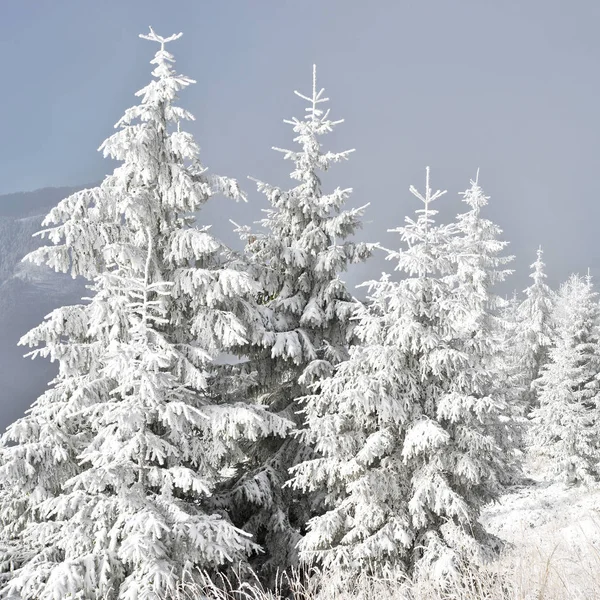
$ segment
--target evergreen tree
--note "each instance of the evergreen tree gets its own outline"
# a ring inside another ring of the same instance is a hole
[[[442,193],[431,193],[428,169],[425,195],[410,190],[425,205],[398,230],[407,249],[387,252],[405,278],[396,283],[385,273],[379,281],[369,282],[370,300],[361,311],[356,333],[360,343],[350,348],[350,357],[306,399],[307,426],[302,436],[321,456],[297,465],[292,484],[305,490],[326,489],[327,512],[312,519],[300,547],[304,562],[321,562],[326,568],[341,568],[348,574],[367,570],[380,573],[391,567],[442,577],[455,570],[460,559],[483,560],[488,556],[490,539],[477,522],[481,506],[499,495],[499,477],[507,463],[506,455],[497,440],[496,430],[502,427],[503,400],[488,396],[494,372],[483,358],[477,343],[469,340],[483,319],[484,297],[465,305],[465,282],[473,286],[465,265],[457,282],[457,262],[468,261],[467,248],[457,239],[457,225],[435,225],[431,205]],[[489,257],[502,248],[489,242]],[[483,198],[471,196],[474,208]],[[468,255],[475,256],[474,248],[468,247]]]
[[[223,372],[213,361],[218,354],[254,338],[249,325],[257,319],[253,295],[258,291],[249,274],[239,270],[229,251],[204,228],[193,228],[193,215],[218,188],[239,196],[234,180],[207,177],[198,159],[198,146],[179,125],[193,116],[174,104],[178,92],[194,82],[173,70],[174,59],[164,46],[182,34],[162,38],[151,31],[142,38],[161,44],[153,60],[153,81],[138,93],[142,103],[127,110],[117,125],[118,131],[100,146],[104,154],[123,163],[97,188],[81,191],[63,200],[45,219],[46,234],[53,244],[32,253],[27,259],[90,280],[93,296],[82,304],[57,309],[23,338],[22,343],[42,346],[31,353],[58,361],[60,373],[27,414],[6,431],[0,449],[0,546],[5,594],[17,593],[21,599],[163,599],[198,568],[211,568],[244,558],[257,548],[248,535],[232,525],[226,516],[206,509],[211,492],[244,457],[244,445],[262,436],[287,433],[288,423],[258,407],[225,401],[236,385],[235,373]]]
[[[600,309],[589,276],[586,280],[574,274],[561,288],[558,296],[555,313],[556,342],[549,352],[549,362],[541,368],[541,373],[534,386],[538,394],[539,406],[530,413],[533,421],[531,434],[534,448],[549,459],[554,473],[569,483],[582,482],[589,483],[599,476],[600,451],[598,441],[600,421],[597,414],[600,407],[600,382],[598,376],[600,372]]]
[[[253,264],[264,302],[265,335],[261,343],[239,349],[249,357],[248,364],[258,377],[254,392],[259,401],[274,413],[295,421],[297,428],[303,427],[297,398],[304,395],[313,383],[330,374],[335,365],[346,358],[352,330],[350,319],[357,304],[339,276],[349,265],[366,259],[370,252],[370,245],[352,242],[347,239],[358,229],[365,206],[345,211],[344,206],[352,190],[336,188],[332,193],[323,193],[320,173],[328,170],[332,164],[345,160],[352,151],[334,152],[322,150],[319,139],[343,121],[332,121],[322,106],[328,100],[316,86],[316,70],[314,66],[312,95],[295,94],[308,103],[305,118],[285,121],[293,127],[299,150],[277,150],[295,165],[290,177],[299,183],[287,190],[258,181],[258,189],[266,195],[270,205],[265,219],[260,222],[262,232],[250,232],[249,228],[240,229],[248,242],[246,247],[248,258]],[[235,482],[231,492],[239,508],[236,523],[253,533],[266,548],[266,554],[259,558],[262,571],[267,577],[284,568],[298,564],[296,546],[308,516],[318,504],[283,486],[289,477],[288,469],[307,457],[311,450],[293,436],[282,442],[269,440],[259,443],[254,449],[248,472]]]
[[[469,188],[462,195],[462,199],[469,208],[466,212],[458,215],[456,222],[456,234],[453,245],[456,256],[456,277],[454,293],[464,316],[455,335],[461,339],[460,347],[470,358],[470,368],[479,374],[476,388],[479,394],[490,395],[503,406],[503,417],[491,431],[498,437],[498,442],[515,459],[510,467],[497,474],[506,483],[513,482],[520,469],[514,449],[522,445],[523,423],[522,412],[516,391],[512,386],[514,382],[507,364],[506,347],[502,344],[510,327],[504,313],[505,301],[494,292],[494,286],[503,281],[513,272],[503,267],[515,258],[501,255],[509,243],[499,239],[502,229],[481,214],[489,199],[479,184],[479,172]]]
[[[547,362],[549,350],[553,342],[553,331],[551,317],[555,301],[555,295],[546,283],[545,265],[542,260],[543,252],[540,246],[537,252],[537,259],[530,267],[534,270],[530,275],[534,283],[524,291],[526,297],[519,306],[516,317],[516,328],[515,343],[523,380],[522,384],[525,390],[524,403],[528,410],[537,405],[536,391],[532,384],[539,376],[541,367]]]
[[[463,336],[472,347],[469,351],[489,358],[498,356],[497,348],[497,339],[504,327],[500,311],[504,303],[500,297],[493,293],[493,287],[504,280],[512,271],[502,268],[514,258],[500,255],[509,243],[498,239],[502,232],[500,228],[491,221],[482,217],[481,211],[488,203],[489,197],[485,196],[478,182],[478,174],[476,180],[471,182],[471,187],[462,193],[463,200],[469,208],[465,213],[458,215],[456,222],[456,236],[453,243],[457,258],[456,277],[456,289],[460,296],[460,301],[465,308],[465,316],[462,325],[465,330]]]
[[[504,372],[510,382],[509,387],[514,390],[514,396],[517,402],[523,396],[522,381],[522,370],[519,361],[519,355],[515,352],[518,322],[518,310],[521,303],[516,290],[513,290],[513,294],[509,297],[505,297],[502,301],[499,308],[501,331],[500,354]]]
[[[497,387],[504,397],[509,407],[510,421],[510,431],[515,437],[512,449],[515,456],[515,465],[517,471],[507,472],[506,483],[515,483],[515,476],[521,475],[521,467],[518,457],[522,457],[527,445],[526,439],[529,423],[527,416],[529,410],[525,402],[526,391],[524,385],[523,368],[520,355],[517,348],[519,298],[515,289],[511,298],[504,298],[499,307],[499,317],[498,321],[500,337],[497,348],[499,361]]]

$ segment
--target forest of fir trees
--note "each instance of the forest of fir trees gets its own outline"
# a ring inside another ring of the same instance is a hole
[[[488,200],[476,175],[461,196],[463,211],[449,224],[435,220],[444,192],[432,190],[428,168],[423,189],[411,188],[415,212],[391,230],[397,234],[395,249],[352,241],[367,207],[347,209],[350,188],[322,189],[320,176],[352,153],[327,149],[324,137],[343,121],[332,119],[314,70],[311,93],[297,94],[306,105],[303,117],[290,119],[292,150],[276,149],[290,165],[292,186],[284,188],[254,179],[269,205],[265,218],[252,226],[236,226],[245,250],[236,252],[214,237],[201,209],[215,194],[242,201],[246,196],[234,179],[210,174],[199,158],[198,145],[184,127],[194,117],[177,103],[179,94],[195,81],[175,71],[173,55],[165,48],[182,34],[164,38],[151,31],[140,37],[158,44],[150,83],[136,94],[140,103],[127,109],[100,151],[120,164],[98,187],[82,190],[61,201],[46,217],[40,235],[49,242],[24,259],[86,280],[90,294],[79,304],[57,308],[21,339],[32,355],[57,362],[58,373],[27,413],[3,433],[0,446],[0,596],[24,599],[152,600],[165,598],[182,584],[237,570],[254,573],[268,587],[285,569],[316,566],[337,571],[347,579],[363,574],[443,578],[494,559],[503,546],[478,523],[481,510],[523,479],[522,460],[530,453],[547,459],[548,477],[593,486],[600,476],[600,308],[591,278],[574,275],[556,292],[548,288],[541,248],[531,266],[531,287],[507,300],[497,296],[496,285],[509,277],[510,258],[498,227],[485,217]],[[349,265],[367,260],[373,252],[384,252],[394,272],[365,283],[366,301],[357,301],[341,278]]]

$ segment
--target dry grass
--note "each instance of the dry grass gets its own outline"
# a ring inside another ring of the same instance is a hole
[[[202,584],[180,590],[171,600],[280,600],[287,597],[296,600],[600,600],[600,550],[587,531],[581,530],[579,549],[575,550],[561,539],[545,540],[543,547],[535,540],[509,552],[497,562],[483,568],[465,571],[442,587],[435,582],[424,580],[413,582],[401,576],[382,579],[362,577],[350,585],[338,574],[322,575],[316,571],[301,579],[297,574],[281,577],[277,590],[266,590],[256,581],[229,581],[225,579],[216,584],[205,577]]]

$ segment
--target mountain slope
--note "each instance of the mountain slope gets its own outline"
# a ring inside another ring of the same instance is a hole
[[[77,302],[85,290],[81,282],[73,281],[70,277],[54,273],[49,269],[20,262],[23,257],[42,243],[40,239],[32,235],[41,229],[41,221],[50,209],[61,199],[76,190],[71,188],[47,188],[28,193],[20,193],[0,196],[0,430],[19,417],[44,389],[54,373],[53,365],[46,361],[39,360],[33,363],[22,357],[27,349],[17,346],[19,338],[28,330],[41,321],[46,314],[59,305]]]

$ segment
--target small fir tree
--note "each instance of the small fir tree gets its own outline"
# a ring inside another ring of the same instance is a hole
[[[515,344],[523,380],[522,385],[524,389],[524,405],[529,410],[538,405],[535,387],[531,385],[540,376],[540,370],[548,360],[549,350],[553,343],[554,334],[551,317],[555,302],[555,294],[546,283],[545,265],[542,260],[543,252],[541,246],[537,252],[537,259],[530,267],[534,270],[530,275],[534,283],[524,291],[526,297],[519,306],[516,317],[516,327]]]
[[[397,283],[385,274],[379,281],[368,283],[371,293],[367,306],[361,309],[356,333],[360,343],[350,349],[350,357],[306,399],[307,426],[302,436],[321,455],[294,468],[293,485],[306,490],[326,489],[327,512],[312,519],[300,546],[304,562],[321,562],[326,568],[341,568],[348,574],[369,570],[380,574],[389,568],[442,577],[455,570],[460,559],[483,560],[489,554],[490,540],[477,521],[481,506],[498,496],[500,475],[507,465],[507,457],[496,437],[505,407],[501,399],[489,396],[494,374],[475,341],[468,341],[484,313],[485,298],[475,298],[476,305],[465,304],[463,284],[473,285],[465,265],[458,279],[456,264],[467,259],[465,245],[457,239],[457,225],[435,225],[430,204],[442,194],[430,190],[428,169],[425,195],[410,189],[423,204],[415,220],[406,218],[406,225],[397,229],[407,249],[387,252],[405,278]],[[490,243],[489,257],[502,248]],[[468,255],[475,255],[474,248],[469,247]]]
[[[173,70],[173,58],[164,46],[181,35],[162,38],[151,30],[143,38],[161,44],[152,62],[154,80],[138,93],[142,103],[127,110],[117,125],[119,130],[100,146],[104,154],[123,163],[96,188],[79,192],[62,201],[45,219],[46,234],[54,244],[29,254],[28,260],[93,281],[93,295],[87,303],[59,308],[23,338],[22,343],[42,346],[31,353],[58,361],[59,373],[47,392],[3,436],[0,451],[0,545],[5,595],[16,594],[24,600],[69,598],[137,600],[166,598],[184,580],[195,577],[197,568],[214,568],[224,563],[243,560],[257,547],[246,533],[233,526],[226,516],[206,509],[212,491],[244,457],[244,445],[262,436],[287,433],[288,423],[258,407],[224,402],[236,383],[231,372],[223,373],[212,360],[220,353],[253,339],[250,325],[256,318],[253,297],[257,290],[249,274],[238,269],[228,250],[205,229],[192,228],[193,215],[218,188],[239,196],[234,180],[206,177],[193,138],[179,126],[193,116],[174,104],[178,92],[194,82]]]
[[[265,194],[270,204],[266,218],[260,222],[262,232],[252,232],[247,228],[240,229],[248,242],[246,248],[263,296],[266,331],[261,343],[239,349],[249,357],[248,365],[257,374],[256,397],[271,411],[294,421],[299,429],[303,426],[297,399],[307,393],[310,385],[331,374],[334,366],[347,357],[347,348],[352,336],[351,317],[357,305],[339,276],[350,264],[365,260],[370,253],[370,245],[352,242],[348,239],[359,227],[365,206],[349,210],[344,208],[352,190],[336,188],[332,193],[323,193],[320,173],[328,170],[331,165],[347,159],[352,151],[334,152],[322,150],[320,139],[342,121],[333,121],[322,107],[328,100],[316,86],[316,68],[313,66],[313,86],[311,96],[294,93],[308,103],[305,118],[285,121],[293,127],[299,150],[277,150],[295,165],[290,177],[299,183],[289,191],[257,181],[259,191]],[[296,545],[309,514],[315,510],[318,502],[283,486],[289,477],[288,469],[308,457],[311,451],[296,437],[288,437],[284,442],[269,440],[261,442],[254,448],[249,470],[236,482],[231,492],[239,508],[236,523],[253,533],[266,548],[266,554],[259,559],[263,573],[268,576],[297,563]]]
[[[600,421],[598,414],[600,403],[600,308],[590,280],[574,275],[560,288],[555,311],[556,342],[550,350],[548,363],[542,367],[540,377],[533,383],[538,395],[539,406],[530,413],[533,421],[531,435],[533,448],[549,459],[553,474],[570,483],[590,483],[599,476],[600,452],[598,441]]]
[[[498,388],[502,390],[509,408],[509,412],[511,416],[512,432],[516,437],[512,449],[515,453],[515,458],[522,457],[527,445],[526,439],[529,423],[527,416],[529,410],[525,402],[526,393],[520,354],[516,351],[517,346],[519,297],[515,289],[510,298],[504,298],[499,307],[499,317],[498,322],[500,326],[498,345],[499,369]],[[521,474],[520,466],[518,459],[515,464],[518,468],[518,472],[508,472],[507,483],[515,483],[513,475]]]
[[[500,256],[509,243],[498,239],[503,231],[490,220],[482,217],[481,212],[488,203],[489,197],[485,195],[478,181],[479,173],[469,189],[462,193],[462,198],[469,208],[466,212],[458,215],[456,222],[456,235],[452,242],[457,256],[456,277],[456,289],[460,296],[460,301],[465,307],[465,316],[463,320],[464,336],[472,346],[471,352],[485,355],[487,360],[497,356],[497,342],[498,332],[504,329],[500,310],[505,302],[492,291],[495,285],[505,280],[512,271],[502,267],[513,260],[513,256]]]

